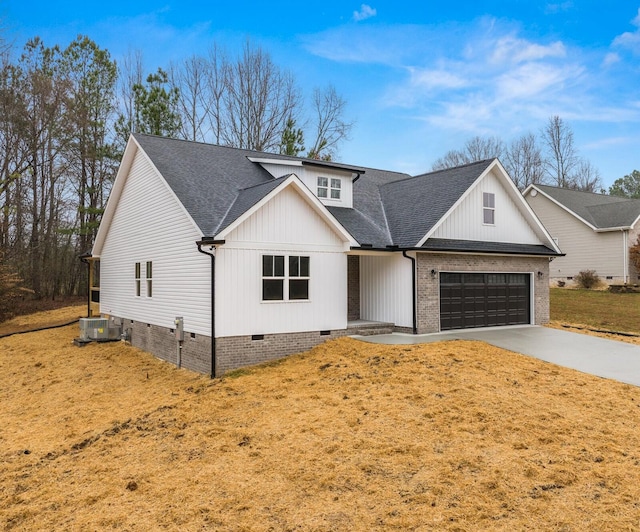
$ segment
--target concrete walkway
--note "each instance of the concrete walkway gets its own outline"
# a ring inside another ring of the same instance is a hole
[[[640,387],[640,346],[593,336],[537,326],[514,326],[509,327],[472,329],[431,334],[416,335],[397,333],[374,336],[353,336],[365,342],[391,344],[416,344],[459,339],[483,341],[496,346],[586,373],[634,385]]]

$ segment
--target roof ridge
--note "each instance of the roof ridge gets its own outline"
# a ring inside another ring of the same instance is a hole
[[[449,171],[457,170],[475,165],[479,165],[483,163],[493,162],[496,158],[491,159],[485,159],[457,166],[436,170],[415,175],[416,176],[410,176],[407,178],[383,184],[383,186],[394,183],[398,183],[412,179],[415,179],[423,177],[430,176]]]

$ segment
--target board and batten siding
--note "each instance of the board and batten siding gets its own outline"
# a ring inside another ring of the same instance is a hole
[[[520,209],[506,191],[503,184],[492,173],[488,173],[484,178],[443,222],[436,230],[431,238],[435,238],[531,244],[540,244],[541,240],[524,216]],[[483,223],[483,192],[495,193],[495,224],[489,225]]]
[[[412,272],[412,262],[398,253],[388,254],[377,255],[361,255],[360,260],[360,313],[361,319],[381,322],[392,323],[399,327],[412,327],[413,323]]]
[[[347,245],[341,238],[293,187],[286,187],[225,237],[225,244],[218,248],[216,258],[216,336],[220,337],[327,330],[345,329],[347,325]],[[293,301],[262,301],[262,257],[264,255],[301,255],[310,257],[309,300]]]
[[[581,221],[540,193],[533,197],[530,192],[525,198],[553,238],[557,239],[558,246],[566,256],[562,257],[556,257],[550,264],[550,270],[549,274],[552,279],[565,279],[569,277],[573,277],[583,270],[595,270],[603,280],[610,276],[621,280],[624,273],[623,249],[624,245],[622,231],[606,232],[597,233]]]
[[[210,335],[210,259],[198,252],[195,243],[202,236],[159,174],[139,150],[134,159],[111,223],[100,257],[101,277],[100,312],[107,314],[167,328],[174,328],[174,318],[183,316],[185,331]],[[152,261],[152,297],[146,297],[146,261]],[[135,262],[141,263],[141,296],[137,298],[135,287]]]

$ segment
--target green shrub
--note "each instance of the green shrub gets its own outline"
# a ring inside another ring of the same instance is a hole
[[[584,270],[580,272],[574,278],[576,285],[582,288],[589,289],[599,285],[601,281],[598,275],[595,270]]]

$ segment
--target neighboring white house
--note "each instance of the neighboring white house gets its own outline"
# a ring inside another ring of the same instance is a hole
[[[556,258],[550,265],[550,282],[562,281],[570,283],[579,272],[585,270],[595,270],[600,278],[610,284],[617,283],[638,283],[640,273],[635,270],[629,256],[629,249],[637,240],[640,233],[640,200],[572,190],[543,185],[531,185],[524,191],[524,197],[566,256]]]
[[[561,252],[496,159],[413,177],[408,174],[136,134],[128,142],[92,251],[92,260],[100,262],[100,313],[121,324],[133,344],[162,358],[201,372],[219,375],[228,370],[302,351],[325,340],[353,333],[397,330],[412,333],[435,332],[446,329],[538,323],[548,321],[548,263]]]

